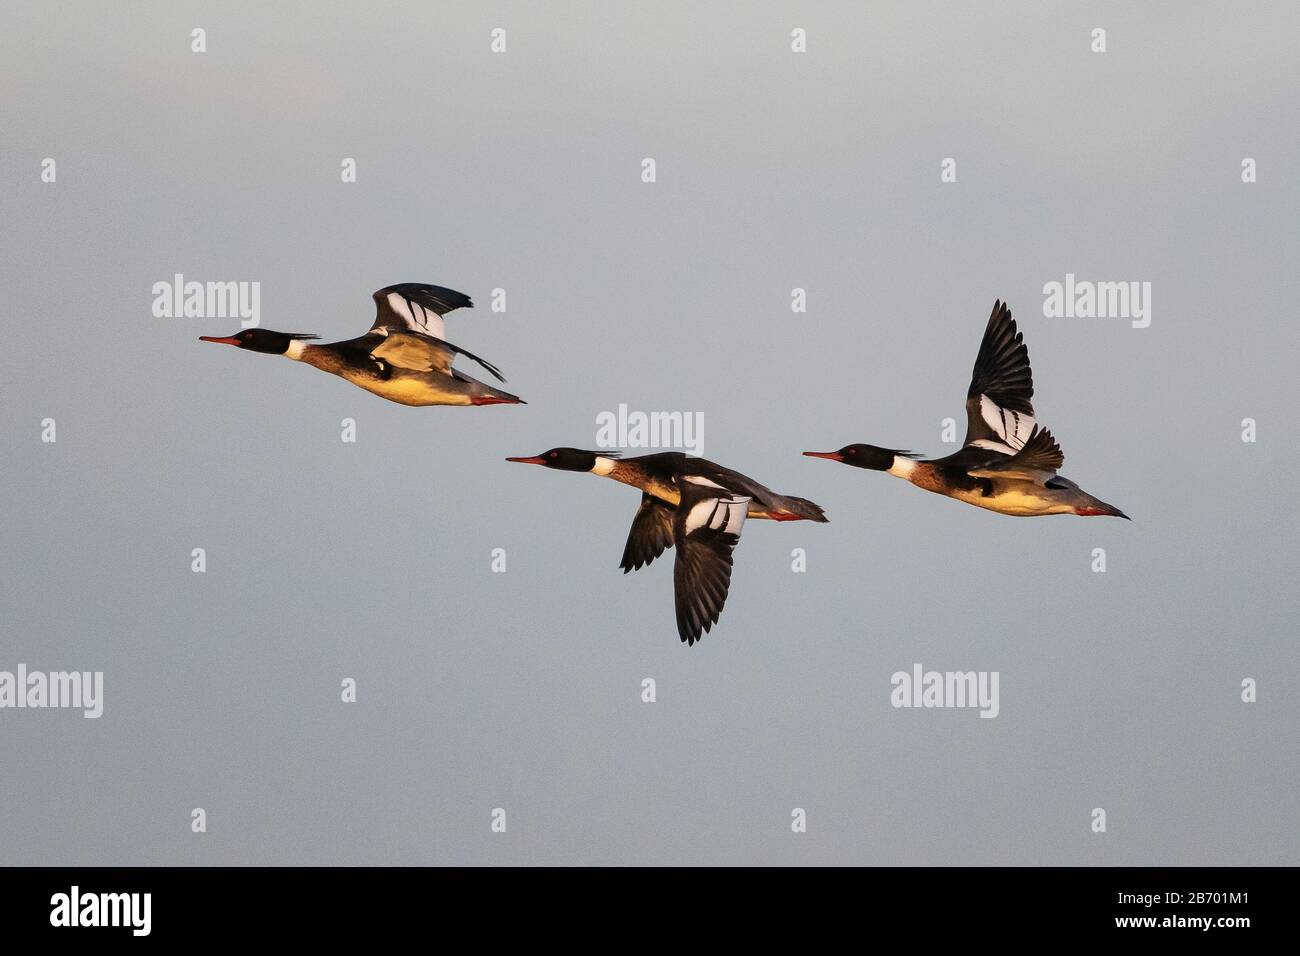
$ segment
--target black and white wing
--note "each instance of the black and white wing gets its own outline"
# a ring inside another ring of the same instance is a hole
[[[1013,454],[1023,447],[1036,427],[1031,399],[1033,394],[1032,375],[1026,347],[1007,306],[996,300],[975,363],[967,399],[968,429],[964,443],[965,447],[974,446],[1007,455]]]
[[[419,283],[401,283],[378,290],[373,295],[377,310],[376,318],[364,342],[377,341],[378,345],[370,348],[370,354],[386,365],[413,371],[437,371],[449,376],[456,355],[463,355],[481,365],[500,381],[506,381],[497,367],[479,357],[446,341],[443,315],[457,308],[473,308],[473,303],[467,295],[447,288]]]
[[[1013,456],[1001,458],[978,468],[971,468],[968,473],[974,477],[1028,480],[1044,484],[1051,480],[1063,464],[1064,457],[1059,445],[1047,429],[1035,428],[1028,440]]]
[[[642,500],[630,530],[620,566],[625,573],[647,566],[667,549],[673,546],[673,520],[675,508],[667,503],[643,492]]]
[[[716,623],[727,598],[732,568],[732,552],[738,541],[751,498],[736,495],[706,478],[683,475],[679,480],[681,499],[673,519],[673,538],[677,551],[674,573],[674,586],[677,624],[681,640],[693,646]]]
[[[445,340],[445,324],[442,316],[456,308],[472,308],[473,304],[470,298],[462,293],[447,288],[419,283],[400,283],[376,291],[372,296],[377,306],[377,313],[372,329],[407,330],[428,335],[440,340]]]

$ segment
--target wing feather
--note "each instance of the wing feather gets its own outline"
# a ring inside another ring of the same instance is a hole
[[[1063,464],[1064,457],[1059,445],[1048,429],[1035,428],[1034,432],[1015,455],[969,470],[968,474],[975,477],[1030,480],[1043,483],[1052,478]]]
[[[677,549],[674,571],[674,587],[677,624],[681,640],[692,645],[717,622],[728,595],[733,560],[732,553],[739,539],[751,498],[730,493],[711,482],[684,477],[679,483],[683,495],[673,517],[673,539]]]
[[[1008,307],[1000,301],[995,301],[975,363],[967,398],[968,429],[964,445],[977,444],[981,447],[1006,454],[1013,454],[1024,446],[1036,427],[1032,403],[1033,389],[1032,374],[1026,346]]]
[[[505,378],[497,367],[472,353],[443,340],[419,333],[402,330],[387,330],[386,334],[370,333],[378,343],[370,349],[370,354],[398,368],[424,372],[435,371],[448,375],[452,375],[452,365],[456,355],[463,355],[479,364],[500,381],[504,382]]]
[[[472,308],[473,304],[470,298],[462,293],[443,287],[419,283],[400,283],[376,291],[372,296],[376,304],[376,319],[371,329],[408,330],[425,334],[440,340],[445,340],[445,325],[443,315],[458,308]]]
[[[647,566],[667,549],[673,546],[673,521],[675,510],[671,505],[647,493],[643,493],[642,500],[629,532],[620,566],[625,573]]]

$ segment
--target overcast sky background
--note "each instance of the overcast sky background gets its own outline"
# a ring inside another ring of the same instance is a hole
[[[29,864],[452,863],[1298,864],[1296,407],[1300,14],[1294,4],[414,3],[5,4],[0,27],[0,262],[7,342],[0,352],[4,548],[0,552],[0,669],[104,670],[105,713],[0,710],[0,862]],[[595,442],[596,414],[619,406],[704,413],[706,456],[827,508],[830,524],[749,524],[720,626],[692,649],[675,635],[670,559],[626,577],[617,568],[637,494],[597,478],[505,464],[502,457]],[[237,321],[153,318],[151,285],[180,271],[189,279],[260,281],[264,327],[347,338],[369,327],[372,290],[397,281],[433,281],[472,294],[480,308],[448,318],[448,338],[500,365],[526,407],[400,408],[306,367],[195,341],[238,330]],[[1066,450],[1065,474],[1135,518],[1019,520],[986,513],[869,473],[799,456],[856,441],[942,453],[940,420],[958,417],[990,304],[1009,300],[1034,361],[1037,412]],[[890,707],[890,674],[924,667],[1001,672],[1001,715]],[[1044,318],[1042,286],[1065,277],[1152,282],[1152,321]],[[957,158],[958,183],[939,183],[942,158]],[[491,28],[507,29],[508,53],[489,52]],[[492,808],[507,808],[508,833],[489,832]],[[808,313],[790,313],[791,288],[807,289]],[[358,680],[358,703],[339,702],[342,678]],[[206,28],[208,53],[190,53],[191,28]],[[1257,159],[1259,182],[1240,182],[1241,158]],[[1259,681],[1259,703],[1239,701],[1244,677]],[[790,53],[792,28],[808,30],[808,53]],[[342,158],[357,159],[358,183],[339,182]],[[208,833],[190,833],[191,808],[207,810]],[[641,158],[657,159],[658,183],[641,183]],[[1106,808],[1108,833],[1090,832],[1091,808]],[[792,808],[807,810],[808,833],[790,832]],[[1244,417],[1258,420],[1258,443],[1239,440]],[[57,444],[39,441],[44,417],[57,419]],[[192,548],[207,549],[207,573],[190,572]],[[45,156],[57,159],[57,184],[39,181]],[[506,314],[488,309],[494,287],[508,290]],[[807,549],[808,573],[790,572],[794,547]],[[1108,53],[1089,52],[1096,26],[1107,29]],[[642,678],[657,680],[658,702],[640,702]],[[508,572],[491,573],[491,549],[506,549]],[[357,419],[357,443],[339,441],[345,417]],[[1095,547],[1107,549],[1107,573],[1090,572]]]

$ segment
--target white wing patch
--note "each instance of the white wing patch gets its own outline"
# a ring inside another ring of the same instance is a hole
[[[1033,417],[1016,411],[1003,409],[985,394],[980,395],[980,410],[982,418],[992,431],[1006,443],[1004,447],[997,447],[997,443],[984,439],[971,443],[977,446],[1011,454],[1021,449],[1034,431],[1035,421]]]
[[[736,497],[708,499],[697,503],[688,513],[685,524],[685,533],[688,535],[703,527],[732,534],[739,535],[747,513],[750,498],[737,496]],[[714,484],[706,481],[701,483]]]
[[[439,339],[445,339],[445,323],[442,316],[418,303],[409,301],[399,293],[391,292],[386,297],[389,308],[413,329]]]
[[[721,490],[726,490],[723,486],[711,480],[704,477],[691,475],[692,476],[684,476],[683,480],[687,481],[693,484],[709,487]]]

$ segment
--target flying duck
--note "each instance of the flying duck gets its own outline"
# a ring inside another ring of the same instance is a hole
[[[861,444],[848,445],[834,452],[803,452],[807,456],[825,458],[862,468],[885,471],[924,489],[1002,514],[1020,516],[1063,514],[1128,517],[1119,509],[1088,494],[1071,481],[1057,474],[1065,458],[1050,432],[1037,426],[1032,405],[1033,385],[1027,349],[1007,306],[996,300],[976,360],[966,403],[968,428],[962,449],[947,457],[927,461],[910,452]]]
[[[668,548],[676,546],[674,585],[677,627],[681,640],[691,646],[717,622],[728,593],[732,567],[732,555],[746,518],[827,522],[821,507],[806,499],[781,495],[743,475],[709,461],[672,451],[622,459],[617,453],[556,448],[531,457],[511,457],[507,461],[534,464],[558,470],[593,473],[641,489],[641,501],[630,530],[621,563],[624,574],[648,565]]]
[[[244,349],[284,356],[338,376],[389,401],[410,406],[515,404],[524,400],[451,368],[457,354],[479,363],[499,381],[505,380],[496,366],[445,340],[443,315],[455,309],[474,307],[470,297],[450,289],[419,283],[402,283],[378,290],[372,295],[378,312],[370,330],[359,338],[327,344],[307,344],[319,335],[281,332],[252,328],[227,337],[201,336],[199,340],[231,345]]]

